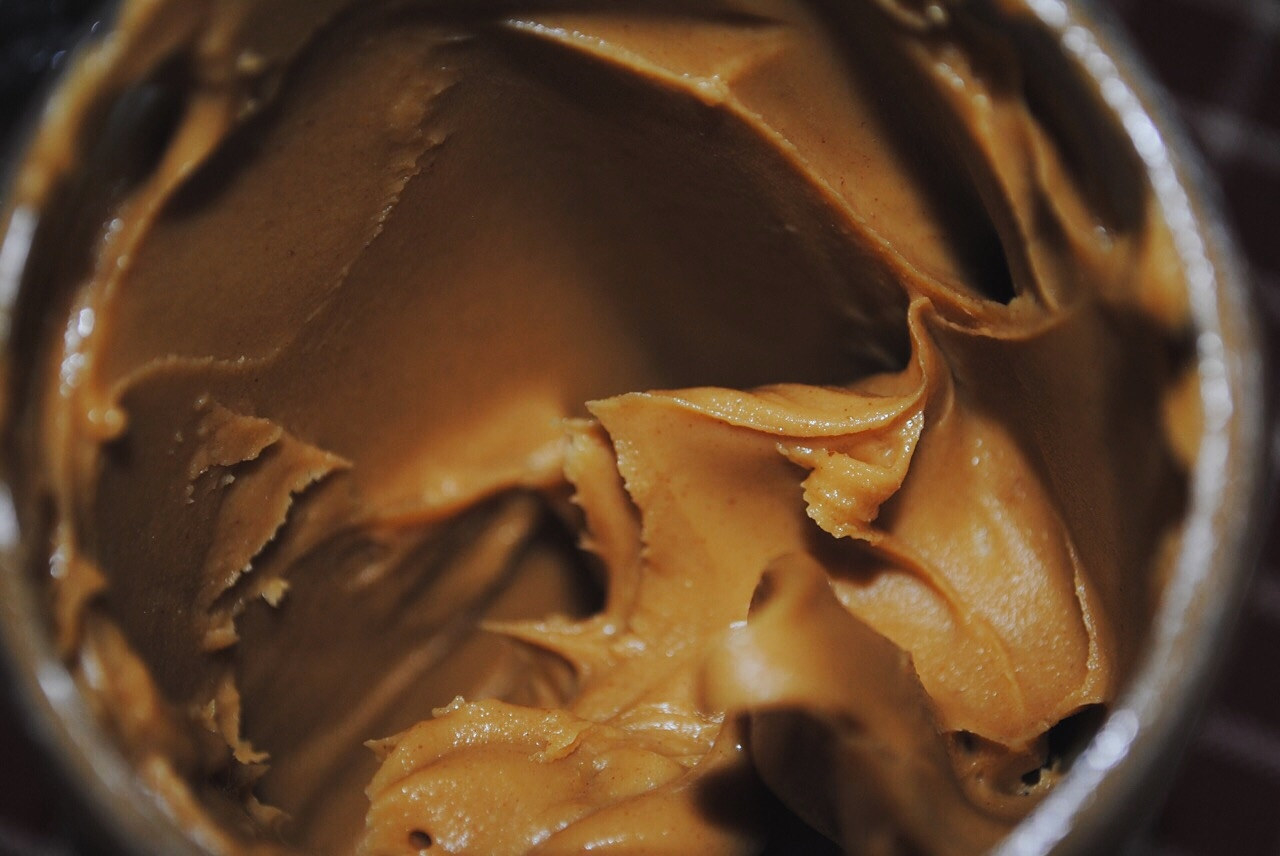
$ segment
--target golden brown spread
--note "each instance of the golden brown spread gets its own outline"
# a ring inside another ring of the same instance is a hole
[[[1013,0],[645,0],[134,3],[55,99],[17,186],[15,210],[41,210],[66,224],[35,249],[11,389],[10,449],[28,523],[47,531],[52,627],[81,685],[163,806],[213,853],[297,849],[334,853],[817,852],[971,854],[989,847],[1039,800],[1070,761],[1069,731],[1113,700],[1139,649],[1159,588],[1159,554],[1178,518],[1192,415],[1163,419],[1185,352],[1183,285],[1135,158],[1046,35]]]

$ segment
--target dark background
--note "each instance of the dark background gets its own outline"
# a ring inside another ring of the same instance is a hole
[[[1280,361],[1280,210],[1280,0],[1098,0],[1115,11],[1159,80],[1173,92],[1180,113],[1223,191],[1229,218],[1251,267],[1274,366]],[[1223,675],[1187,752],[1169,797],[1138,852],[1144,856],[1280,856],[1280,537],[1272,536],[1266,548]],[[83,0],[0,0],[0,152],[8,148],[26,110],[38,95],[49,69],[60,67],[76,34],[91,26],[94,3]],[[27,740],[4,687],[0,685],[0,854],[19,856],[72,856],[75,852],[60,833],[66,823],[57,789],[42,777],[38,754]]]

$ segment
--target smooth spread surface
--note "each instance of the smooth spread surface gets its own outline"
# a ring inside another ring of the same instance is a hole
[[[851,852],[967,854],[986,849],[1037,802],[1069,760],[1071,726],[1112,700],[1139,646],[1158,588],[1158,556],[1180,510],[1181,470],[1164,437],[1194,434],[1194,415],[1167,405],[1185,336],[1180,280],[1132,156],[1034,26],[1012,4],[737,0],[538,3],[128,4],[117,32],[63,89],[19,184],[19,201],[53,207],[77,162],[122,171],[78,254],[44,263],[50,285],[15,429],[21,484],[48,509],[55,631],[84,688],[166,807],[215,852],[296,848],[311,852],[810,852],[827,839]]]

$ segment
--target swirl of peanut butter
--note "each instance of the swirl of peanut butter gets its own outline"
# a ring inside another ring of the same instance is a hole
[[[8,421],[17,484],[48,522],[53,630],[83,690],[164,807],[212,852],[450,853],[703,852],[977,853],[997,842],[1052,786],[1071,761],[1070,735],[1114,700],[1138,652],[1160,589],[1161,556],[1178,523],[1194,413],[1170,405],[1187,353],[1183,283],[1134,156],[1042,31],[1016,2],[871,0],[249,2],[136,0],[62,87],[18,181],[18,205],[80,213],[74,253],[38,245],[45,295],[28,306],[22,381]]]

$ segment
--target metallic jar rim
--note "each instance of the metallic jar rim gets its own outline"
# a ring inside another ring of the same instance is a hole
[[[1163,792],[1160,776],[1172,769],[1220,660],[1248,584],[1265,520],[1269,464],[1263,357],[1248,281],[1202,163],[1176,122],[1170,99],[1152,82],[1115,22],[1088,0],[1025,0],[1026,6],[1095,91],[1143,162],[1160,213],[1169,225],[1187,281],[1205,426],[1190,481],[1188,507],[1178,554],[1150,632],[1150,641],[1135,674],[1100,728],[1057,787],[993,852],[999,856],[1063,856],[1095,852],[1130,825],[1135,812],[1156,807],[1151,796]],[[11,492],[0,482],[0,654],[33,733],[90,815],[88,828],[134,853],[197,854],[205,852],[153,798],[96,718],[52,645],[36,591],[24,569],[28,567]],[[8,323],[40,216],[34,209],[10,209],[0,247],[0,345],[8,350]]]

